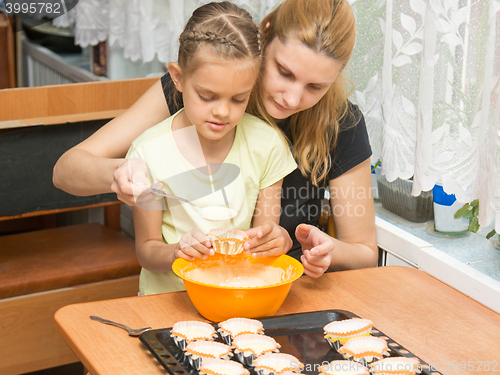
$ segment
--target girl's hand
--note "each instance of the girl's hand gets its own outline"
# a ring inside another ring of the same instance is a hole
[[[329,235],[323,232],[316,227],[305,224],[300,224],[296,229],[296,238],[301,243],[303,254],[301,257],[301,261],[304,267],[304,273],[312,277],[317,278],[327,271],[331,264],[332,258],[332,252],[334,249],[334,241]]]
[[[292,241],[287,231],[272,220],[266,220],[262,225],[245,231],[250,240],[246,241],[244,245],[245,252],[251,252],[254,257],[276,256],[286,254],[292,246]]]
[[[135,206],[141,203],[145,205],[152,201],[156,200],[156,195],[149,193],[149,186],[146,184],[149,173],[147,165],[141,158],[134,158],[132,159],[124,159],[123,163],[116,169],[113,175],[113,181],[111,187],[112,191],[116,193],[119,200],[130,206]],[[149,207],[141,207],[146,209]]]
[[[175,258],[182,258],[188,261],[192,261],[196,258],[202,259],[206,259],[210,255],[214,255],[214,250],[210,247],[212,247],[211,243],[209,239],[203,232],[198,229],[193,229],[182,236],[178,244],[178,249],[174,252]]]

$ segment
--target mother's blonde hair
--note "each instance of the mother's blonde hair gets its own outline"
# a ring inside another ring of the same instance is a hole
[[[324,54],[338,61],[345,67],[350,59],[354,47],[356,30],[354,16],[351,8],[346,0],[286,0],[261,21],[262,45],[265,53],[266,48],[277,36],[281,43],[285,43],[291,38],[296,38],[313,51]],[[354,116],[348,109],[349,86],[350,82],[341,72],[324,96],[312,107],[290,116],[290,127],[294,145],[293,153],[301,171],[305,175],[311,173],[312,182],[316,185],[325,180],[332,163],[330,153],[337,144],[340,120],[347,116]],[[260,88],[253,91],[249,106],[248,111],[263,118],[275,125],[274,119],[266,112],[260,96]],[[354,123],[359,120],[355,118]]]

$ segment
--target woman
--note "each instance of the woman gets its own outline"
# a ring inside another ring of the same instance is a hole
[[[254,115],[265,114],[266,120],[280,127],[290,140],[299,169],[284,179],[282,190],[282,213],[279,226],[270,222],[246,232],[252,239],[245,244],[246,249],[259,256],[278,255],[283,247],[291,249],[288,254],[301,259],[307,275],[318,277],[326,271],[349,269],[374,266],[379,258],[375,235],[374,208],[371,192],[370,161],[371,152],[363,118],[359,110],[348,101],[346,78],[341,74],[352,53],[355,39],[355,20],[351,9],[346,0],[286,0],[261,22],[264,62],[260,76],[247,110]],[[74,195],[87,195],[115,192],[120,200],[134,206],[136,198],[146,187],[147,168],[139,160],[128,163],[123,158],[134,139],[147,129],[165,119],[178,109],[169,98],[169,77],[165,76],[151,87],[136,103],[89,138],[65,153],[54,167],[54,185]],[[320,215],[324,186],[330,189],[330,204],[334,214],[336,238],[331,237],[314,227]]]

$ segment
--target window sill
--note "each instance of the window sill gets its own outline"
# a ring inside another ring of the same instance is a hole
[[[433,231],[433,221],[425,223],[416,223],[410,222],[384,209],[378,201],[375,205],[376,211],[377,240],[380,248],[386,251],[387,265],[403,265],[421,269],[426,272],[500,314],[500,250],[493,245],[495,240],[487,240],[484,235],[490,228],[485,228],[478,234],[471,233],[461,237],[444,237]]]

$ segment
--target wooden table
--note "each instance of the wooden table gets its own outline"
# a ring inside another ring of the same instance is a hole
[[[381,267],[367,269],[330,273],[316,279],[305,276],[295,281],[284,303],[276,315],[332,309],[348,310],[361,317],[372,320],[377,328],[442,373],[467,374],[488,374],[500,371],[500,314],[494,312],[422,271],[404,267]],[[137,338],[129,337],[125,331],[90,320],[89,315],[96,315],[137,328],[151,325],[154,329],[171,327],[175,322],[182,320],[204,320],[196,311],[185,291],[158,295],[135,297],[71,305],[61,308],[55,315],[56,327],[61,335],[92,375],[156,374],[166,375],[165,371]],[[460,370],[460,366],[465,366],[465,371]]]

